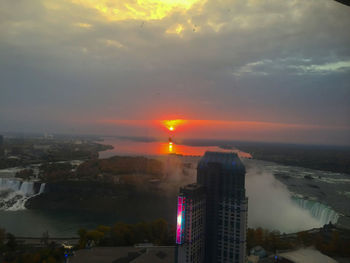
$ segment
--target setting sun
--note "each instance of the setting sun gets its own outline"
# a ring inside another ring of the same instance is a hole
[[[162,123],[169,131],[174,131],[176,127],[178,127],[180,125],[185,123],[186,122],[185,120],[177,119],[175,120],[163,120]]]

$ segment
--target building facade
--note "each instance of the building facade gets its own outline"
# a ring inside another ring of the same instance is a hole
[[[200,161],[197,168],[197,184],[190,186],[194,188],[203,189],[203,201],[205,198],[205,207],[201,211],[201,216],[203,216],[204,228],[203,242],[199,243],[203,245],[204,257],[201,261],[187,261],[187,258],[181,256],[181,249],[177,252],[178,257],[177,262],[199,262],[212,263],[220,262],[241,263],[245,262],[246,254],[246,239],[247,219],[248,201],[245,195],[245,167],[239,158],[236,153],[214,152],[206,152]],[[192,225],[192,217],[185,217],[185,225]],[[181,246],[184,247],[189,246],[188,240],[185,237]],[[186,227],[184,228],[184,238],[188,233]]]
[[[191,184],[180,189],[180,194],[178,198],[177,231],[176,236],[177,250],[176,252],[177,258],[176,262],[186,262],[199,263],[204,262],[205,234],[205,219],[206,201],[204,187],[195,184]]]

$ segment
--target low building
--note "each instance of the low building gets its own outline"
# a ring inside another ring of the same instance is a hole
[[[259,263],[259,256],[251,255],[247,257],[247,263]]]
[[[205,192],[204,187],[196,184],[190,184],[180,189],[180,194],[178,198],[177,230],[176,235],[177,250],[176,255],[176,262],[187,263],[200,263],[204,262],[205,250],[205,225],[206,203]]]
[[[282,262],[303,263],[337,263],[337,261],[323,254],[317,250],[313,248],[305,248],[297,250],[278,254],[277,256],[279,261],[276,262]],[[283,260],[287,260],[288,261],[283,261]]]
[[[258,256],[259,258],[263,258],[267,256],[267,254],[265,250],[260,246],[255,246],[257,247],[253,247],[250,251],[250,255]]]

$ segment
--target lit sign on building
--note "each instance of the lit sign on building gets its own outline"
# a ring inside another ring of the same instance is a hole
[[[185,198],[181,196],[178,196],[178,201],[177,218],[177,222],[176,239],[176,243],[178,244],[182,244],[184,241],[184,233],[185,215]]]

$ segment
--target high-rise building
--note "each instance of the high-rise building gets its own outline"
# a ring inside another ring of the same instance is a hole
[[[245,195],[245,167],[239,158],[236,153],[214,152],[206,152],[204,156],[199,162],[197,170],[197,184],[187,186],[196,189],[200,189],[204,194],[199,198],[203,204],[205,199],[205,209],[203,208],[200,214],[203,218],[201,228],[204,233],[202,242],[197,242],[198,246],[202,246],[199,251],[204,250],[204,258],[201,257],[199,261],[193,261],[188,257],[182,257],[184,249],[190,247],[191,243],[186,237],[191,233],[191,229],[185,226],[197,226],[195,219],[186,216],[188,202],[187,201],[189,194],[184,194],[184,187],[181,191],[179,197],[179,204],[183,205],[179,211],[185,211],[181,215],[180,223],[183,223],[184,229],[176,234],[181,233],[183,238],[180,243],[178,241],[177,262],[199,262],[212,263],[220,262],[241,263],[245,262],[246,252],[246,237],[247,217],[248,201]]]
[[[245,195],[245,167],[239,158],[236,153],[225,153],[207,152],[198,164],[197,173],[197,183],[205,187],[207,200],[206,213],[206,225],[205,262],[230,262],[241,263],[245,262],[247,215],[248,201]]]
[[[176,253],[177,257],[177,262],[188,262],[199,263],[204,262],[205,230],[205,219],[206,203],[204,187],[195,184],[191,184],[180,189],[180,194],[178,198],[177,231],[176,235],[177,251]]]

